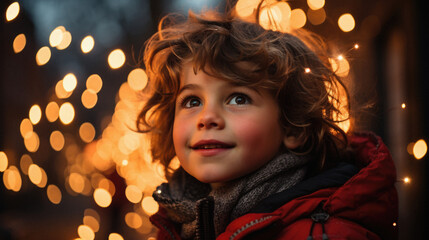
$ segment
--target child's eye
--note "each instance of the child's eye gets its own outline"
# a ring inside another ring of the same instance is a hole
[[[229,101],[228,100],[228,104],[237,105],[241,105],[248,104],[250,103],[250,99],[247,95],[243,94],[239,93],[241,94],[233,94]]]
[[[201,105],[201,103],[200,99],[194,96],[187,96],[189,97],[185,97],[181,102],[181,106],[185,107],[183,108],[188,108],[197,107]]]

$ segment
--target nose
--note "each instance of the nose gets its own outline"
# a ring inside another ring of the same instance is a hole
[[[200,115],[199,119],[197,123],[197,128],[200,129],[223,129],[225,126],[225,120],[222,114],[220,109],[217,108],[219,107],[213,106],[208,106],[206,105],[200,113]]]

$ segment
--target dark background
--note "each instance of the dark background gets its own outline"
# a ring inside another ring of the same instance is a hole
[[[90,110],[76,109],[76,122],[92,121],[99,134],[104,127],[103,119],[112,115],[115,104],[115,97],[121,84],[125,82],[129,71],[138,65],[138,60],[145,40],[155,32],[159,18],[172,11],[186,13],[190,8],[197,12],[204,7],[225,7],[225,2],[216,0],[199,1],[179,0],[131,0],[123,1],[105,0],[101,1],[91,0],[27,0],[19,1],[22,10],[16,20],[7,23],[4,16],[7,7],[14,1],[2,0],[0,6],[2,17],[0,28],[0,150],[8,154],[10,165],[17,165],[17,160],[26,150],[19,132],[19,124],[28,114],[29,109],[34,103],[45,107],[55,84],[67,71],[74,71],[78,80],[94,72],[100,73],[104,81],[103,89],[96,107]],[[353,1],[349,0],[326,0],[325,9],[328,17],[324,24],[313,26],[307,22],[305,27],[321,35],[331,44],[346,52],[357,42],[360,46],[359,50],[348,52],[346,56],[351,64],[353,92],[357,105],[366,107],[357,109],[357,129],[374,131],[383,138],[391,151],[397,167],[400,216],[398,224],[400,239],[424,239],[428,234],[428,180],[426,176],[429,171],[428,157],[417,160],[406,152],[407,144],[422,139],[429,140],[429,83],[428,72],[429,40],[427,15],[429,10],[424,1],[372,0]],[[113,204],[109,209],[98,209],[88,196],[71,196],[64,192],[61,205],[54,205],[47,200],[45,191],[34,186],[26,179],[20,192],[9,191],[0,182],[0,239],[73,239],[78,237],[76,228],[82,223],[83,210],[89,207],[99,210],[104,219],[100,232],[96,234],[96,239],[106,239],[109,232],[120,232],[125,239],[145,239],[151,235],[143,236],[128,228],[121,221],[121,206]],[[36,65],[34,58],[37,51],[41,46],[48,45],[49,32],[59,25],[64,25],[74,38],[70,47],[63,51],[53,51],[50,63],[40,67]],[[49,174],[57,171],[56,154],[42,147],[34,157],[44,159],[41,163],[50,177],[49,181],[59,186],[65,185],[59,174]],[[111,70],[105,62],[109,51],[121,47],[127,56],[127,64],[119,70]],[[348,33],[341,32],[335,23],[340,14],[350,12],[356,20],[356,28]],[[96,40],[96,46],[90,54],[85,55],[80,52],[79,39],[91,33]],[[15,54],[12,49],[12,41],[18,33],[26,33],[27,44],[23,52]],[[37,126],[41,138],[49,138],[48,134],[54,127],[45,122]],[[292,8],[308,9],[305,0],[289,1]],[[411,177],[411,184],[404,184],[401,180],[405,177]],[[69,131],[75,131],[76,125],[72,124],[64,128]],[[406,109],[401,108],[401,103],[406,103]]]

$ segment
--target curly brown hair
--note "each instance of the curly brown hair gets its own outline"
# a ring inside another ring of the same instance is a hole
[[[158,31],[146,43],[144,61],[149,81],[148,87],[144,91],[150,96],[139,115],[137,124],[140,132],[151,133],[151,153],[154,161],[158,161],[164,166],[168,179],[168,166],[175,154],[172,135],[176,100],[180,85],[182,68],[185,61],[191,61],[195,72],[201,70],[214,77],[227,80],[237,85],[268,90],[276,100],[280,109],[280,121],[287,134],[295,136],[303,142],[302,146],[295,150],[298,154],[311,154],[313,163],[311,169],[316,172],[333,165],[340,149],[347,147],[347,134],[336,124],[347,119],[349,110],[349,98],[345,85],[331,68],[325,48],[320,39],[302,30],[293,34],[267,30],[256,24],[243,21],[235,18],[213,14],[196,15],[190,12],[188,19],[176,24],[177,16],[168,16],[160,22]],[[340,90],[345,94],[345,103],[340,101]],[[339,121],[338,116],[347,116]],[[250,63],[253,69],[248,69]]]

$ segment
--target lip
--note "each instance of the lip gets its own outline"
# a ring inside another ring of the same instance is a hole
[[[208,140],[201,140],[191,145],[190,147],[192,150],[197,152],[203,156],[207,157],[212,156],[214,156],[229,150],[235,147],[235,144],[227,143],[218,140],[210,139]],[[206,146],[208,148],[203,148]]]

